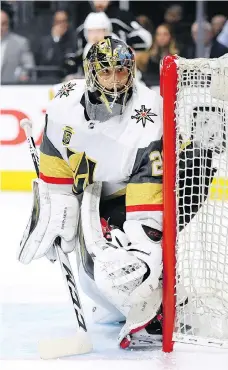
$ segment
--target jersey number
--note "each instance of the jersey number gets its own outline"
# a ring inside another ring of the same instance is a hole
[[[149,157],[151,162],[152,168],[152,176],[161,176],[163,172],[162,159],[162,154],[158,151],[154,151],[152,152],[151,152]]]

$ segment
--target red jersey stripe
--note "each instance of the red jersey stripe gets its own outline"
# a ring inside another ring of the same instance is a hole
[[[145,205],[140,205],[126,206],[126,212],[132,212],[149,211],[163,211],[163,204],[143,204]]]
[[[43,180],[44,182],[54,184],[73,184],[74,181],[73,178],[61,178],[45,176],[44,174],[40,173],[39,176],[39,178]]]

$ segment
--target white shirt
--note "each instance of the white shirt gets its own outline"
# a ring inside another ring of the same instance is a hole
[[[228,20],[227,20],[220,34],[218,35],[217,40],[220,43],[228,48]]]

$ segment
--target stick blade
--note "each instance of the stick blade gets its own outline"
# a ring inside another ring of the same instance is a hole
[[[39,354],[42,359],[55,359],[63,357],[89,353],[93,349],[91,341],[87,333],[83,332],[78,332],[75,336],[52,339],[48,339],[40,341],[38,346]]]

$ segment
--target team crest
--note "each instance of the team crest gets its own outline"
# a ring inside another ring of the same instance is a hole
[[[61,99],[64,96],[68,97],[70,93],[70,92],[74,90],[74,86],[77,84],[75,83],[70,82],[66,84],[65,83],[57,93],[55,96],[55,99],[58,95]]]
[[[66,125],[63,129],[64,131],[62,141],[63,146],[68,146],[70,142],[72,135],[73,133],[74,135],[74,132],[72,128],[73,127],[67,126]]]
[[[130,117],[133,119],[136,119],[136,123],[141,122],[143,126],[144,128],[147,120],[153,123],[155,123],[154,122],[151,117],[156,116],[158,115],[151,112],[151,108],[148,108],[150,109],[145,108],[145,105],[141,105],[141,109],[139,110],[135,109],[136,113],[136,115]]]

